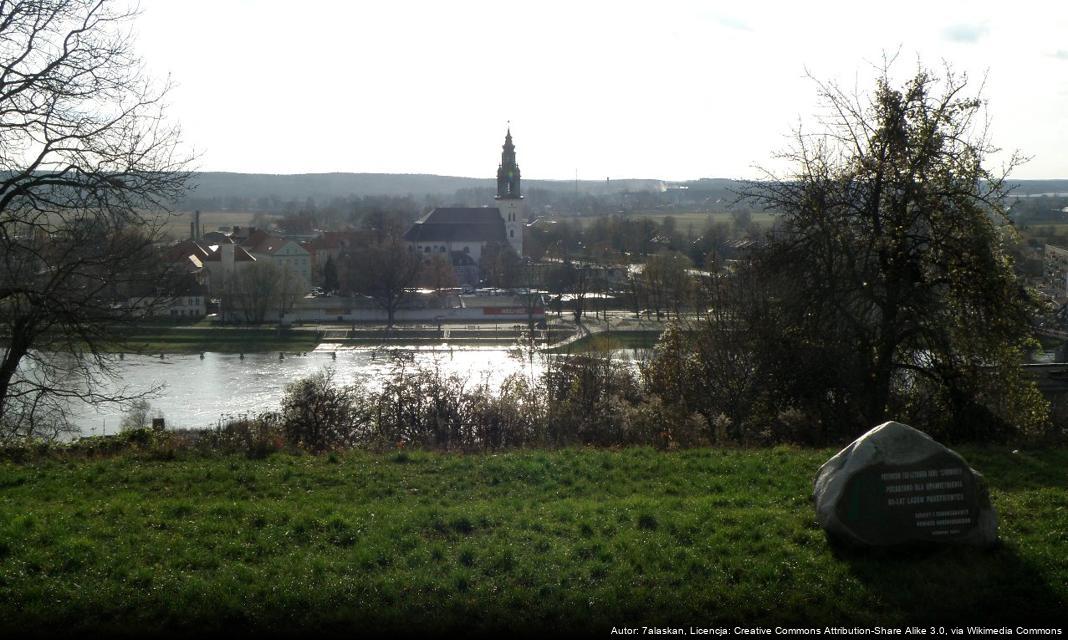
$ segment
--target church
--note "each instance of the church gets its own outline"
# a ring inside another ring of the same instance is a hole
[[[519,256],[523,256],[523,230],[526,223],[520,184],[520,170],[516,160],[515,149],[509,128],[504,142],[501,161],[497,174],[497,193],[494,207],[466,208],[437,208],[415,222],[403,237],[412,249],[428,256],[440,254],[448,258],[455,267],[470,264],[477,265],[486,246],[492,243],[507,244]]]

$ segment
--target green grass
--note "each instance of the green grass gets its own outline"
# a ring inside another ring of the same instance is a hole
[[[1031,623],[1063,615],[1068,600],[1068,490],[1064,482],[1068,451],[1054,448],[1013,455],[1004,449],[965,448],[960,451],[989,478],[1004,543],[992,551],[951,548],[860,553],[831,549],[816,523],[808,497],[814,472],[833,451],[778,448],[758,451],[696,450],[682,452],[577,450],[466,456],[422,453],[371,454],[359,452],[318,457],[279,454],[260,461],[226,457],[155,460],[142,453],[95,460],[53,459],[0,464],[0,630],[59,629],[103,631],[184,630],[219,627],[274,631],[305,627],[346,634],[359,630],[485,631],[502,627],[529,633],[548,629],[608,633],[611,626],[720,626],[797,623],[874,626]]]

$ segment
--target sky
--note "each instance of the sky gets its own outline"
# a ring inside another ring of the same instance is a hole
[[[1002,2],[941,0],[732,2],[543,0],[529,2],[264,0],[141,0],[135,29],[138,50],[149,73],[175,84],[168,98],[170,116],[180,124],[200,170],[266,173],[370,172],[494,177],[506,128],[510,124],[525,179],[655,178],[669,180],[759,177],[759,167],[780,170],[774,155],[788,146],[793,129],[815,127],[820,108],[815,79],[867,92],[884,54],[898,54],[892,74],[903,79],[915,72],[917,61],[939,71],[945,63],[970,76],[970,86],[986,100],[992,141],[1006,151],[989,158],[994,167],[1006,162],[1009,151],[1019,150],[1031,160],[1011,173],[1017,179],[1068,178],[1068,2],[1054,0]]]

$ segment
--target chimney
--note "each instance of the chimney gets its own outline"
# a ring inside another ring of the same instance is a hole
[[[224,277],[224,281],[228,281],[235,269],[235,245],[231,242],[224,242],[219,246],[221,266]]]
[[[192,220],[190,223],[190,239],[195,241],[196,239],[195,228],[195,224]]]
[[[195,240],[199,240],[202,236],[201,232],[200,217],[200,211],[196,210],[194,214],[195,224]]]

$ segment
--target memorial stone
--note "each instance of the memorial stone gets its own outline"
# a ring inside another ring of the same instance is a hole
[[[867,432],[829,460],[820,468],[815,481],[814,496],[818,521],[831,538],[851,544],[865,546],[884,546],[914,542],[948,542],[987,546],[997,541],[997,518],[982,476],[971,468],[960,455],[940,444],[921,431],[897,422],[887,422]]]

